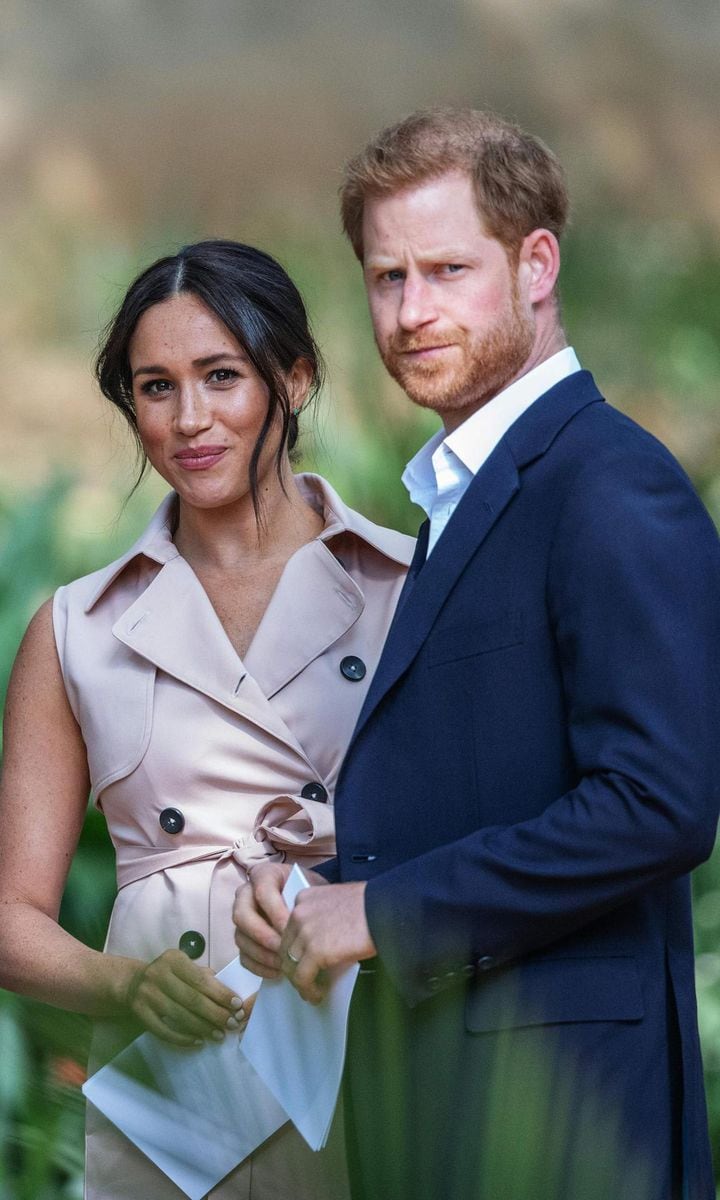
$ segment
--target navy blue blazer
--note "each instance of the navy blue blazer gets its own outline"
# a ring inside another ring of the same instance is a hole
[[[367,880],[366,911],[382,967],[409,1012],[434,1011],[445,992],[463,1000],[442,1010],[464,1024],[467,1038],[505,1028],[555,1025],[558,1046],[577,1023],[606,1021],[623,1027],[623,1049],[615,1073],[642,1080],[642,1092],[673,1091],[671,1118],[682,1122],[684,1184],[693,1198],[713,1196],[696,1019],[688,872],[711,853],[720,803],[720,549],[715,529],[682,468],[657,440],[603,401],[589,373],[580,371],[550,390],[518,419],[477,474],[426,563],[422,540],[340,775],[335,799],[338,855],[323,871],[333,881]],[[628,1085],[613,1092],[652,1155],[668,1137],[632,1111],[641,1097]]]

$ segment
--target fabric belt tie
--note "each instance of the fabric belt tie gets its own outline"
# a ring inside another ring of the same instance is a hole
[[[150,846],[137,849],[137,856],[117,863],[117,882],[120,889],[158,872],[194,863],[213,860],[218,864],[232,860],[247,874],[250,867],[261,861],[284,861],[289,856],[294,859],[311,858],[320,861],[333,855],[335,850],[333,809],[331,805],[294,796],[280,796],[266,803],[258,813],[252,833],[227,845],[187,845],[163,851]]]

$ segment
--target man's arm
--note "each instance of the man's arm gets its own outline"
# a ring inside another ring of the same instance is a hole
[[[720,551],[715,530],[682,471],[661,451],[643,442],[588,463],[568,496],[556,531],[548,572],[547,595],[562,674],[569,745],[578,769],[579,784],[531,821],[479,830],[454,844],[442,846],[370,879],[364,898],[369,927],[384,964],[411,1004],[430,994],[427,977],[481,959],[489,967],[528,954],[581,928],[659,881],[685,873],[709,855],[713,845],[720,795]]]
[[[542,948],[593,921],[662,880],[685,873],[710,854],[720,800],[720,545],[710,521],[682,471],[659,449],[649,451],[645,441],[636,449],[619,449],[581,471],[565,503],[556,532],[548,572],[547,596],[563,678],[568,741],[578,769],[579,784],[532,820],[483,829],[399,865],[363,884],[329,886],[321,917],[308,896],[303,950],[310,964],[352,961],[367,924],[368,940],[411,1005],[432,994],[431,976],[483,960],[485,966],[499,965]],[[284,940],[283,953],[294,946],[296,923]],[[347,899],[340,922],[340,894]]]

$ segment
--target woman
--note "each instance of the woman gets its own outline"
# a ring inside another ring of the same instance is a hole
[[[281,267],[267,254],[235,243],[210,240],[152,264],[132,285],[108,333],[96,367],[101,390],[126,416],[144,454],[173,490],[134,547],[110,566],[59,590],[32,620],[17,658],[8,696],[1,808],[0,891],[3,907],[0,953],[1,985],[102,1019],[96,1039],[95,1067],[143,1028],[180,1047],[235,1035],[245,1019],[241,1001],[213,977],[235,955],[231,910],[234,892],[256,862],[274,853],[312,865],[333,853],[332,797],[336,774],[380,652],[412,549],[411,539],[371,524],[345,506],[318,476],[293,476],[288,458],[298,434],[298,415],[319,386],[320,366],[300,295]],[[116,846],[119,889],[103,955],[81,945],[56,924],[61,895],[84,815],[89,785]],[[214,1198],[340,1200],[348,1193],[338,1147],[314,1156],[288,1125],[209,1194]],[[178,1200],[183,1193],[92,1108],[88,1120],[87,1198]]]

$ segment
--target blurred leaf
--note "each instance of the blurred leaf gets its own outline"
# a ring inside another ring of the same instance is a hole
[[[0,1113],[4,1116],[24,1100],[28,1074],[28,1059],[26,1045],[26,1038],[20,1023],[18,1008],[15,998],[0,991],[0,1063],[3,1067],[0,1071]]]

